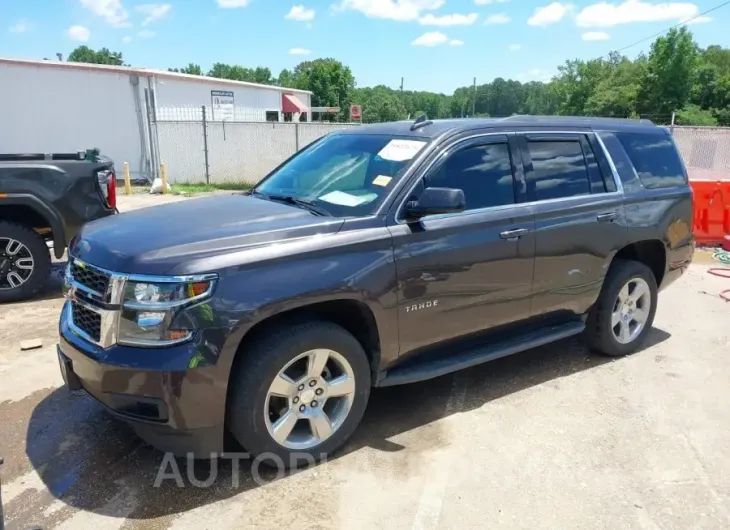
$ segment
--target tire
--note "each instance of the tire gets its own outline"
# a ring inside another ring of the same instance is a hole
[[[656,310],[658,289],[653,272],[643,263],[627,260],[617,260],[611,267],[605,279],[599,299],[591,310],[588,317],[584,337],[589,346],[599,353],[613,357],[625,356],[638,350],[644,342],[652,326]],[[630,306],[620,303],[619,294],[626,285],[631,298],[637,298],[639,292],[649,290]],[[640,330],[631,326],[644,319],[643,326]],[[629,329],[628,335],[621,335],[623,329]],[[618,324],[613,325],[617,320],[614,315],[618,315]],[[647,301],[651,305],[646,307]]]
[[[29,298],[40,288],[44,285],[50,273],[51,261],[48,248],[43,238],[30,228],[18,224],[0,221],[0,303],[22,300]],[[32,269],[29,275],[25,278],[25,269],[18,269],[17,265],[20,260],[26,268],[30,262],[29,257],[32,261]],[[12,255],[8,253],[17,250],[17,242],[24,248]],[[12,282],[17,282],[20,276],[23,282],[13,288]],[[13,257],[21,256],[14,262]],[[9,278],[13,271],[17,274]]]
[[[301,463],[317,461],[340,448],[353,434],[360,422],[365,411],[371,389],[371,377],[368,359],[360,343],[349,332],[330,322],[306,322],[273,329],[264,337],[254,343],[243,361],[235,366],[231,376],[227,410],[227,426],[234,438],[254,457],[260,457],[262,462],[286,468],[295,467]],[[348,396],[327,397],[333,387],[328,383],[318,383],[309,390],[310,376],[303,373],[301,379],[296,375],[302,370],[310,370],[312,355],[285,368],[294,360],[311,350],[330,351],[325,370],[318,373],[341,382],[352,378],[355,387]],[[294,426],[288,438],[282,444],[274,438],[273,429],[284,416],[290,413],[296,415]],[[312,416],[329,410],[328,419],[333,430],[329,437],[317,437]],[[270,393],[272,384],[282,371],[296,383],[293,387],[285,383],[287,399]],[[310,447],[296,437],[306,438],[308,428],[314,445]],[[338,370],[344,362],[350,367],[349,375]],[[325,394],[318,398],[312,395],[313,390]],[[306,418],[301,418],[301,414],[311,414]],[[324,397],[324,403],[315,402]]]

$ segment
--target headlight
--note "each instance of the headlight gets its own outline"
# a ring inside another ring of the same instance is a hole
[[[172,329],[172,324],[177,313],[187,306],[209,298],[215,285],[215,275],[207,275],[198,277],[183,278],[178,281],[159,281],[161,278],[151,278],[147,281],[136,277],[127,281],[119,321],[119,332],[118,343],[127,345],[155,347],[180,343],[192,337],[193,329]]]

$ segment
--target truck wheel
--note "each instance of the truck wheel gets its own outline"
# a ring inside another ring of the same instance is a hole
[[[623,356],[634,352],[641,347],[653,323],[657,304],[657,284],[652,271],[643,263],[626,260],[616,260],[607,274],[601,294],[588,316],[585,337],[589,345],[600,353],[610,356]]]
[[[349,332],[330,322],[309,322],[275,329],[253,345],[252,349],[243,353],[247,357],[236,368],[231,376],[227,415],[228,428],[239,443],[254,456],[260,456],[263,462],[282,468],[289,468],[305,462],[317,461],[341,447],[355,431],[363,416],[369,396],[371,384],[369,361],[360,343]]]
[[[50,272],[51,263],[50,256],[46,243],[36,232],[29,228],[21,225],[5,222],[0,222],[0,302],[7,302],[20,300],[28,298],[44,284]]]

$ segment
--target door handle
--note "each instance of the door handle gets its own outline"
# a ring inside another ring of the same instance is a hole
[[[520,237],[526,235],[530,230],[523,228],[519,228],[517,229],[507,230],[500,233],[500,238],[513,241]]]
[[[607,222],[612,221],[618,218],[618,212],[614,211],[613,212],[609,212],[601,213],[597,215],[597,220],[600,222]]]

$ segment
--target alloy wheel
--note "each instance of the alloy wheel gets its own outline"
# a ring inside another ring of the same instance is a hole
[[[305,450],[315,447],[331,437],[344,423],[352,407],[356,388],[354,372],[349,362],[340,353],[327,349],[314,349],[300,354],[286,365],[273,380],[268,390],[265,403],[265,416],[267,429],[272,438],[280,445],[288,449]]]
[[[614,305],[611,317],[611,326],[615,339],[622,344],[628,344],[634,341],[642,332],[649,317],[651,306],[651,292],[648,283],[641,278],[631,278],[620,290]]]
[[[33,272],[34,266],[34,262],[33,257],[29,249],[21,242],[15,239],[4,237],[0,237],[0,290],[16,289],[20,287],[29,279]]]

